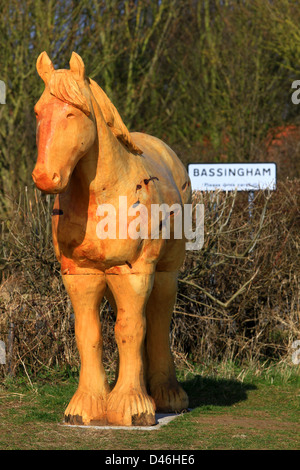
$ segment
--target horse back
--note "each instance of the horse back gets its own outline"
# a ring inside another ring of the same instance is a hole
[[[156,186],[160,187],[162,202],[170,204],[178,201],[178,195],[182,204],[186,204],[191,202],[191,185],[189,176],[183,164],[174,151],[164,142],[158,138],[147,134],[137,132],[133,132],[131,135],[137,146],[143,150],[143,154],[139,157],[143,160],[143,165],[151,178],[155,178],[160,184]]]

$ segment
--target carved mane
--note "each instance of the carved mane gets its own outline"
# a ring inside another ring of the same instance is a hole
[[[142,150],[136,146],[129,132],[116,108],[102,89],[93,79],[86,78],[86,86],[90,86],[93,94],[100,108],[106,123],[110,128],[115,137],[133,153],[142,154]],[[89,116],[91,112],[89,103],[86,97],[82,92],[78,84],[71,71],[62,69],[53,71],[49,83],[50,93],[59,99],[80,109],[87,115]]]
[[[51,75],[49,82],[49,89],[51,94],[56,97],[62,101],[72,105],[80,109],[87,115],[89,115],[91,111],[87,99],[81,92],[80,88],[71,71],[61,69],[53,71]]]

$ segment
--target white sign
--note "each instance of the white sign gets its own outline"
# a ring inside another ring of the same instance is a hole
[[[225,191],[232,191],[236,189],[238,191],[251,191],[265,189],[276,190],[276,163],[192,163],[188,165],[188,171],[193,190],[208,191],[222,190]]]

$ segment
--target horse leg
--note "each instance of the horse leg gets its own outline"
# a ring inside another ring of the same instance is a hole
[[[117,318],[115,326],[115,335],[119,353],[119,370],[117,383],[108,397],[107,406],[107,419],[109,424],[118,426],[147,425],[155,424],[155,409],[153,400],[148,396],[144,380],[143,357],[143,351],[146,326],[145,307],[151,291],[153,282],[153,275],[145,274],[123,274],[119,275],[107,275],[107,282],[114,296],[117,307]]]
[[[105,292],[106,284],[104,275],[62,275],[63,281],[72,303],[75,316],[75,331],[77,346],[79,351],[81,362],[81,368],[78,388],[70,402],[65,412],[65,422],[69,424],[100,425],[106,424],[106,399],[109,392],[109,387],[102,361],[102,338],[99,309],[101,301]]]
[[[188,407],[188,398],[186,393],[177,382],[174,364],[170,349],[169,338],[170,324],[176,297],[177,287],[177,271],[175,272],[156,272],[153,289],[148,302],[146,310],[147,325],[146,344],[147,368],[147,384],[151,397],[154,399],[157,411],[166,412],[180,412]]]

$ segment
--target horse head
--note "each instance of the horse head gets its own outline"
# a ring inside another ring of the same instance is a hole
[[[89,80],[85,75],[85,69],[84,64],[80,56],[73,52],[70,61],[70,70],[56,70],[46,52],[42,52],[37,60],[37,69],[38,73],[45,83],[45,89],[41,97],[34,107],[37,121],[37,136],[38,158],[32,175],[35,185],[41,190],[48,193],[61,193],[66,190],[72,173],[79,160],[89,152],[96,138],[96,129],[91,101],[88,89]]]

